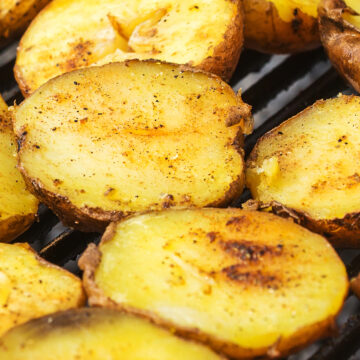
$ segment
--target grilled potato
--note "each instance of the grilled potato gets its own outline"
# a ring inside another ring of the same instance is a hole
[[[37,318],[53,312],[81,306],[85,303],[85,298],[80,279],[68,272],[49,263],[37,256],[28,244],[6,244],[0,243],[0,336],[9,329],[30,319]]]
[[[325,49],[330,59],[335,67],[339,72],[351,85],[357,92],[360,92],[360,65],[359,61],[360,53],[360,2],[357,0],[347,0],[346,2],[341,0],[327,0],[322,2],[319,8],[320,28],[321,39]]]
[[[74,0],[54,0],[33,22],[20,42],[15,69],[15,74],[24,96],[28,95],[49,79],[66,72],[94,64],[102,64],[130,59],[158,59],[164,61],[189,65],[221,76],[226,80],[231,77],[239,58],[243,42],[243,17],[241,0],[185,0],[181,1],[169,0]]]
[[[317,15],[317,7],[320,0],[244,0],[245,24],[245,46],[260,51],[268,53],[293,53],[312,49],[318,47],[320,43]]]
[[[359,126],[360,106],[360,98],[355,96],[341,96],[325,101],[320,101],[271,131],[258,141],[247,162],[246,181],[255,199],[263,203],[263,207],[271,206],[274,212],[283,216],[289,216],[311,230],[323,234],[337,247],[360,247],[360,205],[358,200],[360,193],[360,159],[358,155],[358,149],[360,145],[360,130]]]
[[[109,309],[87,309],[83,308],[61,312],[28,322],[11,330],[0,339],[0,358],[10,360],[101,360],[105,359],[120,360],[185,360],[225,360],[205,346],[179,338],[169,332],[150,323],[146,320]]]
[[[351,278],[350,286],[351,284],[351,289],[359,299],[360,297],[360,274],[359,272],[358,276],[352,279]]]
[[[24,31],[31,21],[35,16],[50,0],[1,0],[0,5],[0,46],[3,46],[15,37],[19,35]]]
[[[25,231],[33,222],[37,213],[38,203],[37,199],[29,192],[26,189],[25,183],[20,173],[16,167],[16,140],[12,128],[10,117],[7,106],[0,95],[0,188],[0,242],[9,242]]]
[[[79,263],[84,272],[84,285],[91,305],[120,309],[130,313],[139,314],[184,336],[204,342],[232,358],[247,359],[259,356],[280,357],[327,334],[331,328],[346,296],[348,283],[345,268],[335,252],[325,239],[287,220],[266,213],[236,209],[188,209],[184,210],[170,210],[142,215],[109,226],[98,248],[93,243],[81,258]]]
[[[15,111],[14,127],[20,143],[20,169],[31,191],[57,214],[67,225],[85,231],[103,231],[109,222],[118,220],[135,212],[173,207],[210,206],[223,206],[241,194],[244,182],[243,159],[241,146],[243,133],[251,121],[250,109],[230,87],[215,76],[179,66],[152,61],[133,60],[123,63],[114,63],[99,67],[91,67],[66,74],[50,81],[22,103]]]

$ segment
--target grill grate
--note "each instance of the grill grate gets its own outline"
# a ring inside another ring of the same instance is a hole
[[[236,71],[230,83],[234,90],[242,89],[244,101],[252,105],[255,122],[255,132],[246,138],[245,147],[247,156],[259,137],[288,118],[294,115],[319,99],[336,96],[340,92],[347,94],[354,93],[344,82],[332,67],[322,49],[295,55],[268,55],[248,50],[243,53]],[[77,260],[88,244],[92,242],[98,243],[102,235],[94,233],[87,234],[64,227],[49,209],[42,205],[39,209],[38,220],[30,229],[18,238],[15,242],[27,242],[47,260],[65,268],[77,275],[82,275],[77,265]],[[338,321],[339,325],[338,335],[331,339],[314,344],[297,354],[290,356],[287,360],[360,360],[360,301],[350,293]],[[5,49],[0,50],[0,92],[8,103],[21,102],[23,98],[14,79],[12,70],[14,65],[17,43],[13,43]],[[356,275],[360,270],[360,250],[343,250],[338,252],[345,263],[350,276]],[[240,198],[233,202],[232,206],[239,206],[251,197],[247,189]]]

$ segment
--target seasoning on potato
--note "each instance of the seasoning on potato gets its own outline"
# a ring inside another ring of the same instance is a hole
[[[18,51],[15,69],[15,75],[23,94],[27,96],[48,80],[60,74],[97,63],[98,65],[130,59],[156,59],[169,62],[189,65],[218,75],[226,80],[230,78],[237,64],[243,44],[243,12],[241,0],[185,0],[181,1],[169,0],[152,1],[148,0],[54,0],[35,19],[21,40]]]
[[[19,167],[31,191],[57,214],[66,225],[85,231],[103,231],[109,223],[137,212],[173,207],[197,207],[226,205],[242,193],[244,182],[244,166],[242,144],[243,132],[249,130],[252,120],[250,109],[219,77],[181,66],[153,61],[132,60],[122,63],[114,63],[98,67],[90,67],[65,74],[47,83],[15,109],[14,128],[20,144],[19,157]]]
[[[357,0],[347,0],[346,2],[341,0],[327,0],[321,2],[319,9],[320,32],[323,45],[330,59],[335,67],[339,72],[351,85],[357,92],[360,92],[360,64],[359,60],[360,56],[360,2]]]
[[[17,167],[16,150],[17,145],[15,137],[13,133],[10,113],[4,100],[0,97],[0,242],[7,242],[11,241],[28,229],[35,219],[38,207],[38,201],[26,188],[25,183]]]
[[[11,330],[0,339],[0,358],[10,360],[59,360],[63,359],[70,360],[101,360],[105,359],[118,360],[185,360],[226,360],[203,345],[177,337],[170,332],[160,328],[146,320],[109,309],[83,308],[56,313],[26,323]]]
[[[118,309],[150,318],[154,322],[170,328],[178,334],[201,341],[235,359],[247,359],[261,357],[282,357],[328,334],[334,326],[334,319],[340,310],[347,292],[348,282],[345,268],[335,251],[325,239],[287,220],[268,213],[233,209],[188,209],[156,212],[134,217],[108,227],[98,248],[93,243],[81,258],[79,264],[84,271],[84,285],[91,305]]]
[[[336,98],[318,102],[269,132],[258,141],[247,161],[246,182],[254,198],[263,203],[265,207],[270,206],[275,213],[291,217],[306,227],[325,236],[337,247],[360,247],[360,205],[358,200],[360,193],[360,159],[358,155],[360,144],[360,98],[356,96],[340,96]]]
[[[1,0],[0,5],[0,46],[4,46],[11,40],[22,34],[31,21],[36,15],[50,0]]]
[[[85,297],[80,280],[69,272],[49,263],[37,256],[28,244],[8,244],[0,243],[0,336],[12,327],[25,322],[31,319],[40,317],[56,311],[82,306],[85,302]],[[3,360],[7,357],[1,357]]]
[[[318,27],[317,12],[318,0],[244,0],[245,24],[245,29],[244,33],[245,39],[245,46],[262,52],[271,53],[291,53],[309,50],[320,46],[320,41]]]

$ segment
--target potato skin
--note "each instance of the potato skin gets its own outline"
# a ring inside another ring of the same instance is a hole
[[[26,231],[32,224],[36,218],[36,214],[29,214],[25,216],[16,215],[6,219],[0,222],[0,242],[10,242]]]
[[[304,13],[299,9],[294,9],[293,18],[289,23],[281,19],[275,6],[273,3],[265,0],[244,0],[245,24],[245,47],[267,53],[293,53],[310,50],[320,46],[320,43],[317,19]]]
[[[360,92],[360,65],[358,60],[360,56],[360,30],[343,18],[343,13],[347,12],[352,14],[353,10],[349,9],[343,0],[323,0],[319,7],[319,21],[321,41],[333,65],[338,71],[351,85],[357,92]]]
[[[20,34],[27,28],[31,21],[42,8],[50,2],[50,0],[16,0],[10,5],[10,9],[4,9],[5,5],[0,5],[0,15],[2,10],[4,13],[4,17],[0,17],[0,46],[3,46]],[[7,11],[5,14],[5,10]]]
[[[79,260],[79,266],[84,271],[83,276],[83,285],[85,290],[88,295],[88,301],[90,306],[101,307],[122,311],[148,319],[155,324],[166,328],[174,332],[178,335],[186,338],[195,340],[207,345],[216,351],[227,355],[234,359],[264,359],[283,357],[303,348],[304,344],[308,344],[322,338],[334,335],[336,332],[336,326],[335,317],[330,317],[324,320],[314,324],[300,328],[289,338],[281,338],[269,347],[256,349],[244,348],[234,344],[228,343],[217,337],[203,332],[197,328],[190,328],[182,327],[158,316],[153,312],[136,308],[125,304],[118,303],[105,295],[102,289],[97,286],[95,279],[95,274],[102,258],[102,254],[98,247],[94,244],[90,244]],[[112,240],[115,234],[117,223],[111,223],[107,228],[101,240],[100,245]]]

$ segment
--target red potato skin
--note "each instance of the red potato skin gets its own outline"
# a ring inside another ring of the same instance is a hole
[[[295,9],[293,18],[290,22],[286,22],[281,19],[275,6],[273,3],[265,0],[244,0],[245,24],[245,47],[266,53],[275,53],[279,54],[290,53],[295,53],[310,50],[320,46],[320,40],[317,19],[304,13],[299,9]]]
[[[360,65],[359,61],[360,55],[360,30],[344,19],[342,15],[345,13],[356,14],[352,10],[348,8],[343,0],[323,0],[319,7],[319,21],[321,41],[333,65],[346,81],[358,92],[360,92]]]

